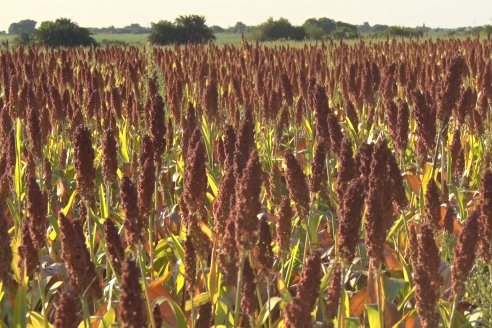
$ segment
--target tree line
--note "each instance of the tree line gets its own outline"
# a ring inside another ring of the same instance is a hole
[[[219,26],[208,27],[204,16],[196,15],[183,15],[176,18],[174,22],[163,20],[156,23],[152,23],[150,28],[143,27],[138,24],[133,24],[120,28],[111,27],[107,28],[85,28],[66,18],[60,18],[53,21],[44,21],[36,29],[37,21],[27,19],[11,24],[7,33],[17,35],[16,42],[22,44],[38,43],[42,45],[54,47],[65,46],[97,46],[97,41],[91,36],[95,33],[106,33],[119,34],[123,33],[140,34],[148,34],[148,42],[155,45],[161,45],[209,42],[215,40],[215,33],[243,33],[254,39],[261,41],[292,40],[308,40],[356,39],[363,35],[372,35],[377,36],[418,38],[432,30],[424,26],[414,28],[398,26],[377,25],[371,26],[366,22],[362,25],[354,25],[324,17],[307,19],[301,26],[292,25],[285,17],[275,20],[271,18],[256,26],[248,26],[241,22],[237,22],[234,26],[224,29]],[[492,26],[488,25],[480,29],[474,28],[473,31],[484,32],[490,36],[492,30]]]

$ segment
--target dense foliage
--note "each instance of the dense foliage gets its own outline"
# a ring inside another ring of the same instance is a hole
[[[17,34],[26,33],[30,34],[34,32],[35,31],[35,27],[37,23],[35,20],[27,19],[16,22],[9,25],[8,32],[10,34]]]
[[[173,47],[46,48],[34,46],[0,49],[0,141],[4,146],[0,161],[0,325],[10,327],[269,327],[482,327],[492,322],[491,270],[492,266],[492,115],[492,40],[451,39],[416,42],[392,41],[373,43],[322,42],[300,48],[256,45],[243,41],[240,46],[192,44]]]
[[[282,39],[289,40],[302,40],[306,37],[305,30],[301,27],[293,26],[287,19],[281,18],[278,20],[274,20],[273,18],[269,18],[267,21],[261,24],[257,27],[255,31],[257,39],[261,41],[270,41]]]
[[[42,22],[38,29],[35,32],[36,40],[43,45],[53,47],[65,47],[86,46],[95,45],[96,43],[92,37],[88,29],[79,26],[74,22],[66,18],[60,18],[54,21],[48,21]]]
[[[157,23],[152,23],[151,30],[149,37],[149,41],[153,44],[160,45],[175,44],[198,43],[205,43],[216,39],[211,28],[206,25],[206,21],[204,16],[194,15],[186,15],[184,16],[179,16],[174,23],[167,21],[161,21]]]

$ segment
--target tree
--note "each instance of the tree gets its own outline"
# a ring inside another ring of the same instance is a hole
[[[306,33],[303,27],[299,27],[293,26],[286,18],[281,18],[276,21],[270,17],[267,21],[259,25],[257,29],[257,39],[261,41],[272,41],[282,39],[300,40],[305,39]]]
[[[89,46],[97,44],[91,36],[90,30],[80,27],[69,19],[65,18],[60,18],[55,21],[47,21],[43,22],[35,33],[36,38],[41,44],[52,47],[58,47]]]
[[[36,21],[28,19],[27,19],[14,23],[10,24],[8,31],[9,34],[13,34],[15,35],[23,33],[32,33],[35,31],[35,27],[37,23]]]
[[[211,29],[205,24],[206,20],[204,16],[196,15],[183,15],[176,18],[175,23],[179,33],[181,43],[187,43],[189,42],[194,43],[207,42],[216,39]]]
[[[336,27],[336,23],[334,20],[324,17],[318,19],[314,18],[309,19],[304,22],[303,26],[306,32],[306,34],[309,39],[313,39],[318,40],[322,39],[334,31]]]
[[[224,33],[226,30],[220,26],[216,25],[212,25],[214,26],[211,26],[211,30],[212,30],[214,34],[217,33]]]
[[[151,23],[151,32],[149,36],[149,42],[153,44],[164,45],[171,44],[176,42],[178,36],[178,32],[175,25],[171,22],[162,20],[157,23]]]
[[[190,43],[198,43],[211,41],[216,39],[212,29],[205,24],[206,20],[204,16],[194,15],[186,15],[184,16],[179,16],[174,23],[167,21],[159,21],[161,22],[151,24],[151,32],[149,36],[149,40],[152,44],[165,45],[175,43],[179,44]]]
[[[33,33],[24,32],[20,32],[22,33],[18,34],[14,41],[15,41],[16,44],[25,46],[31,44],[34,38],[33,37]]]

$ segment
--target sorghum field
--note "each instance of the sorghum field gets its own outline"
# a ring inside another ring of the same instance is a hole
[[[163,48],[116,47],[87,49],[3,48],[0,52],[0,138],[3,148],[0,164],[0,321],[2,327],[372,327],[488,327],[492,321],[492,54],[492,39],[444,40],[308,44],[299,48],[243,43],[237,46],[193,45]]]

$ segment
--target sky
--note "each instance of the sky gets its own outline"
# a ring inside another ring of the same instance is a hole
[[[415,26],[425,25],[431,27],[456,27],[492,24],[492,0],[323,0],[201,0],[118,0],[0,0],[0,30],[7,30],[10,23],[29,18],[39,22],[64,17],[70,18],[83,27],[103,27],[112,25],[118,28],[135,22],[147,26],[162,19],[173,21],[177,16],[185,14],[200,14],[206,17],[208,25],[233,26],[238,20],[248,25],[256,25],[271,17],[275,19],[282,17],[286,18],[294,24],[301,24],[307,19],[313,17],[326,17],[354,24],[360,24],[367,22],[372,25],[377,24]]]

